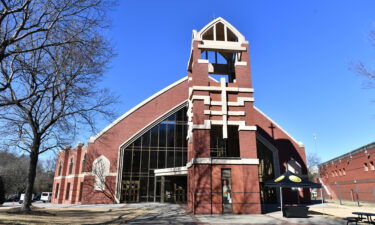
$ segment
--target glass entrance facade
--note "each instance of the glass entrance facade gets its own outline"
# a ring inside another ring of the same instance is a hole
[[[257,154],[259,159],[259,163],[258,172],[261,190],[261,199],[262,203],[277,203],[276,189],[267,187],[264,186],[264,182],[271,180],[275,178],[275,170],[273,162],[273,152],[267,146],[257,139]]]
[[[147,202],[160,201],[161,193],[161,177],[155,177],[154,172],[155,169],[159,169],[185,166],[187,162],[187,141],[186,139],[188,126],[187,123],[187,107],[183,107],[166,118],[162,121],[151,128],[124,149],[121,202],[125,202],[124,193],[124,185],[127,183],[137,181],[139,185],[138,197],[140,202]]]

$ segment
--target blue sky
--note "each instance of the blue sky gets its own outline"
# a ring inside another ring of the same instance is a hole
[[[361,61],[375,68],[375,49],[369,41],[369,32],[375,29],[375,1],[218,1],[124,1],[110,14],[113,21],[111,29],[106,34],[113,44],[118,55],[111,63],[111,68],[107,71],[102,85],[111,89],[120,96],[122,102],[115,107],[120,115],[156,92],[186,75],[186,70],[190,47],[192,29],[199,30],[214,17],[223,17],[238,29],[250,43],[250,50],[253,84],[255,91],[255,105],[267,114],[298,140],[304,143],[307,152],[317,152],[324,161],[369,143],[375,140],[375,101],[375,90],[367,90],[362,87],[363,78],[350,70],[350,63]],[[315,149],[313,137],[314,132],[317,136]],[[104,123],[99,126],[103,128],[109,123]]]

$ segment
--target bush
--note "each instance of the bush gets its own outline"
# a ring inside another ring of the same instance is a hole
[[[3,181],[1,175],[0,178],[0,205],[2,205],[5,201],[5,193]]]

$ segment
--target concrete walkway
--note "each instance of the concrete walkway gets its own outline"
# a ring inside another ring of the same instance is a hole
[[[126,207],[130,207],[146,209],[151,209],[151,212],[145,215],[137,217],[127,222],[127,224],[182,224],[187,225],[200,224],[196,222],[198,221],[194,221],[193,217],[186,213],[186,212],[183,208],[176,204],[148,203],[150,204],[144,203],[138,204],[130,204]]]
[[[151,212],[128,221],[127,224],[184,224],[188,225],[193,224],[216,224],[214,225],[223,224],[279,224],[283,225],[314,224],[318,225],[327,224],[327,225],[346,224],[345,221],[330,216],[312,215],[308,218],[283,218],[280,212],[276,212],[260,215],[195,215],[187,214],[185,210],[178,205],[172,204],[165,204],[155,203],[147,204],[143,203],[141,204],[130,204],[126,207],[137,207],[151,210]]]

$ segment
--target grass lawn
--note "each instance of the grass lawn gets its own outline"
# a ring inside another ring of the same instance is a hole
[[[117,224],[124,223],[131,219],[141,215],[145,214],[149,211],[146,209],[129,208],[125,206],[118,208],[42,208],[34,207],[31,215],[19,213],[19,208],[0,208],[0,224]]]

